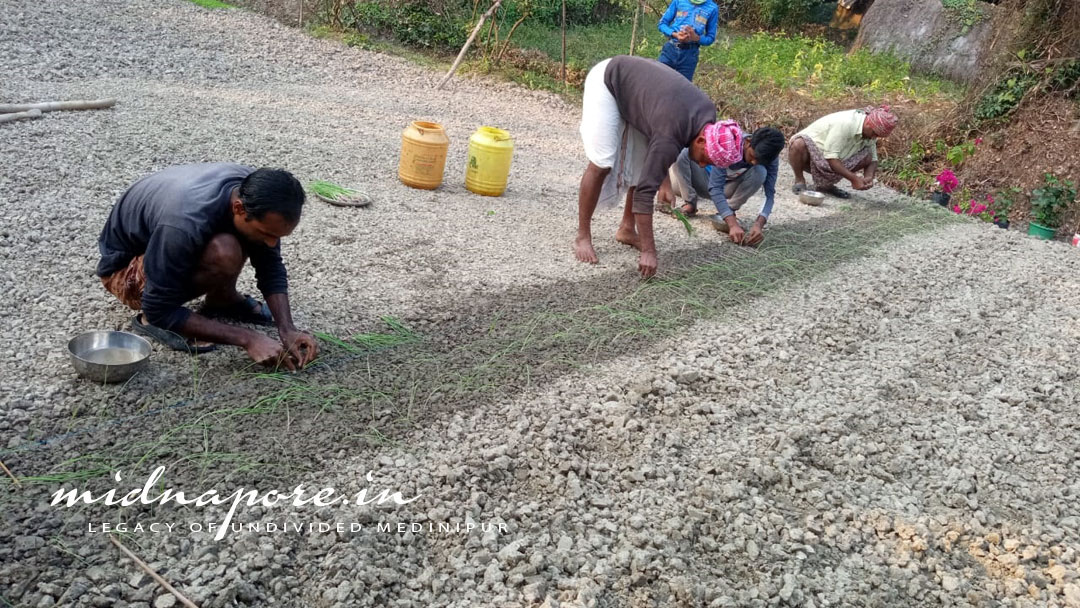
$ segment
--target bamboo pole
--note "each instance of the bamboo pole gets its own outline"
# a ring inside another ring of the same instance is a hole
[[[27,104],[0,104],[0,113],[6,113],[21,112],[38,109],[42,112],[99,109],[103,109],[111,107],[116,104],[116,99],[99,99],[101,100],[58,101]]]
[[[197,608],[199,607],[178,591],[155,571],[151,568],[142,560],[121,543],[117,540],[116,536],[110,534],[110,541],[115,545],[138,565],[143,570],[148,574],[160,585],[167,591],[173,595],[177,600],[187,608]]]
[[[436,89],[442,89],[444,85],[448,82],[453,75],[463,59],[467,51],[485,22],[501,5],[502,0],[495,0],[491,7],[483,14],[467,40],[460,51],[448,72],[443,79],[437,86]]]
[[[562,0],[561,21],[561,74],[564,86],[565,89],[567,85],[567,72],[566,68],[567,64],[566,49],[566,0]]]
[[[629,55],[633,56],[635,52],[638,25],[640,16],[642,11],[642,5],[645,0],[639,0],[636,7],[634,16],[630,46]]]
[[[0,114],[0,123],[14,121],[22,119],[31,119],[40,117],[42,114],[41,110],[35,109],[27,111]]]

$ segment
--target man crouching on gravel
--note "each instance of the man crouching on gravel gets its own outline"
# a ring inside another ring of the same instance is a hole
[[[653,203],[657,192],[667,179],[668,168],[674,163],[683,148],[688,148],[691,159],[700,165],[729,166],[742,158],[741,131],[734,121],[717,122],[715,105],[708,96],[677,72],[654,60],[629,56],[618,56],[601,62],[591,69],[585,81],[580,131],[589,163],[581,180],[579,194],[579,225],[574,247],[577,260],[589,263],[599,262],[591,237],[591,218],[599,201],[617,201],[623,188],[627,190],[623,216],[615,239],[640,250],[639,271],[645,279],[656,274],[657,260],[652,223]]]
[[[198,353],[214,350],[217,343],[241,346],[255,362],[292,370],[304,366],[318,355],[317,343],[310,334],[298,331],[292,321],[287,288],[287,274],[280,255],[280,239],[292,233],[299,222],[305,195],[301,185],[288,171],[253,168],[235,164],[219,163],[176,166],[145,177],[134,183],[115,204],[99,237],[100,260],[96,272],[106,289],[132,309],[142,311],[132,319],[133,330],[175,350]],[[236,281],[249,257],[266,305],[236,291]],[[219,322],[215,318],[267,326],[276,324],[281,343],[260,332]],[[205,294],[206,298],[198,313],[190,310],[183,304]]]
[[[814,183],[814,190],[842,199],[851,198],[850,193],[836,186],[842,179],[847,179],[855,190],[867,190],[872,188],[878,165],[877,139],[888,137],[897,125],[898,117],[886,106],[836,112],[820,118],[792,137],[789,149],[789,160],[795,176],[794,194],[799,194],[807,189],[804,172],[810,171]]]

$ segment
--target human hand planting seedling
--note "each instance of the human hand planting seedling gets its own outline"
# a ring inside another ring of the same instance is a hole
[[[868,190],[871,186],[871,182],[869,182],[863,178],[857,175],[853,175],[850,181],[853,189],[859,191]]]
[[[648,279],[655,276],[658,265],[656,251],[642,251],[639,258],[639,271],[644,279]]]
[[[736,244],[742,244],[745,238],[745,231],[737,221],[729,229],[729,239]]]
[[[254,333],[250,339],[243,345],[250,358],[258,364],[273,368],[283,367],[291,372],[296,369],[296,364],[287,348],[274,339],[262,334]]]
[[[763,218],[759,217],[752,226],[751,229],[744,239],[743,244],[748,246],[755,247],[761,243],[764,239],[763,229],[764,223]]]
[[[312,335],[305,332],[297,331],[282,333],[282,344],[286,345],[291,360],[295,365],[297,369],[301,369],[316,358],[318,354],[318,346],[316,340]]]

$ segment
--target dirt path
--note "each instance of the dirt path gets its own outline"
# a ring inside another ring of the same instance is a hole
[[[392,58],[316,40],[250,13],[206,11],[184,2],[16,3],[0,28],[0,53],[12,59],[0,89],[4,101],[116,97],[122,102],[109,112],[61,113],[0,128],[1,300],[6,396],[0,407],[0,459],[25,480],[0,496],[0,606],[169,606],[168,598],[114,550],[100,531],[102,522],[174,523],[176,531],[127,535],[126,541],[201,606],[840,605],[1077,605],[1076,326],[1076,251],[949,218],[879,190],[849,204],[807,209],[781,193],[765,247],[751,252],[725,244],[703,224],[693,239],[674,221],[658,218],[663,280],[643,286],[634,278],[635,253],[610,239],[618,211],[597,217],[599,267],[574,263],[569,247],[581,160],[576,109],[550,96],[483,81],[457,81],[446,94],[432,91],[440,75]],[[115,197],[136,177],[169,164],[213,160],[286,167],[303,180],[330,179],[368,189],[378,203],[359,212],[312,203],[284,248],[299,323],[339,337],[381,331],[397,344],[376,351],[329,346],[325,364],[297,377],[257,374],[234,348],[193,361],[156,351],[151,370],[122,387],[96,387],[76,379],[66,363],[65,340],[88,327],[122,327],[128,318],[92,277],[98,232]],[[234,524],[344,522],[345,532],[241,532],[216,542],[190,525],[223,520],[221,509],[160,507],[55,509],[47,501],[59,486],[131,489],[159,465],[168,469],[163,485],[188,492],[336,487],[340,491],[388,489],[420,500],[397,508],[242,507]],[[441,121],[453,139],[445,186],[433,193],[409,190],[394,179],[401,127],[419,117]],[[497,200],[470,195],[461,184],[467,134],[484,123],[509,128],[517,143],[509,192]],[[391,332],[381,316],[399,318],[407,329]],[[459,533],[470,522],[494,526]]]

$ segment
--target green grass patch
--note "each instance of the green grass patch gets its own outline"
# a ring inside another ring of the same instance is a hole
[[[698,73],[704,77],[698,82],[716,83],[716,90],[707,90],[712,95],[721,97],[729,107],[737,109],[759,107],[766,97],[775,98],[775,92],[796,92],[819,99],[843,99],[849,104],[853,93],[869,99],[882,99],[889,95],[901,94],[921,102],[937,98],[957,99],[963,90],[960,86],[945,80],[913,73],[910,64],[891,54],[859,50],[849,53],[840,45],[820,37],[761,32],[748,36],[733,35],[721,28],[714,44],[701,49]],[[567,29],[568,67],[572,70],[586,70],[604,58],[628,53],[632,25],[628,23],[609,23],[602,25]],[[561,41],[559,30],[528,24],[521,26],[512,41],[518,48],[540,51],[554,63],[560,61]],[[652,23],[638,31],[636,54],[647,57],[658,57],[665,38]],[[543,77],[534,68],[532,76],[510,78],[535,88],[550,88]]]
[[[845,96],[855,91],[872,97],[892,93],[900,93],[921,100],[945,94],[955,94],[959,89],[950,83],[930,77],[914,75],[908,63],[888,53],[875,53],[862,49],[849,53],[838,45],[825,39],[779,33],[759,32],[751,36],[720,40],[713,46],[702,50],[702,64],[724,68],[736,84],[757,88],[766,85],[783,90],[797,90],[819,98]]]
[[[190,2],[208,9],[231,9],[236,7],[219,0],[189,0]]]

